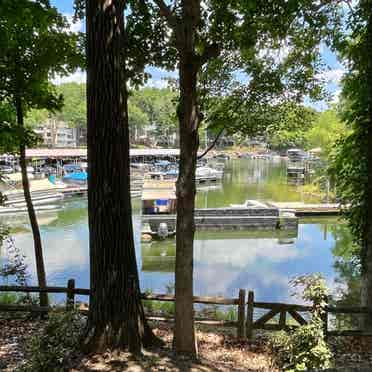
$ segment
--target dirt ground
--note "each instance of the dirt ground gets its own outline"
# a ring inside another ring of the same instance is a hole
[[[89,372],[100,371],[105,371],[109,372],[118,371],[140,372],[145,371],[190,371],[194,372],[231,371],[280,372],[275,366],[275,362],[264,336],[259,336],[253,341],[237,341],[232,331],[221,332],[203,328],[197,331],[199,358],[196,362],[185,358],[176,358],[171,350],[172,332],[169,324],[157,323],[153,325],[154,333],[165,341],[165,346],[155,350],[145,350],[140,358],[134,358],[131,354],[123,352],[107,352],[103,354],[87,356],[76,354],[66,367],[66,371],[74,372],[81,371]],[[29,337],[42,329],[43,322],[39,320],[11,319],[0,319],[0,371],[11,372],[25,360],[25,342]],[[331,348],[335,356],[336,367],[340,367],[369,368],[372,372],[372,337],[356,338],[347,337],[330,340]]]
[[[98,355],[85,356],[76,354],[65,369],[72,372],[81,371],[91,372],[96,371],[199,371],[207,372],[212,371],[261,371],[274,372],[279,371],[273,367],[274,363],[266,346],[261,341],[249,342],[238,342],[229,331],[224,334],[217,334],[209,330],[197,331],[199,358],[196,362],[185,358],[176,358],[171,349],[172,333],[169,325],[162,323],[153,324],[155,334],[165,340],[165,346],[155,350],[145,350],[141,358],[134,358],[131,354],[123,352],[108,352]],[[9,372],[14,370],[25,358],[25,341],[42,328],[42,321],[19,319],[0,319],[0,371]]]

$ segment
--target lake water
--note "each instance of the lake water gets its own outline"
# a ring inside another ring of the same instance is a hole
[[[335,264],[341,256],[345,256],[350,243],[350,236],[345,224],[337,218],[306,218],[300,221],[297,233],[252,231],[246,232],[205,232],[196,234],[194,260],[194,286],[196,295],[219,295],[236,297],[240,288],[254,289],[256,301],[291,301],[288,280],[296,275],[318,272],[322,273],[331,289],[336,286],[335,279],[339,278],[339,272]],[[64,202],[62,210],[40,217],[40,221],[47,275],[49,285],[66,285],[68,278],[74,278],[78,287],[89,288],[89,257],[88,244],[87,201],[82,199],[75,199]],[[303,194],[294,186],[287,185],[285,162],[274,163],[264,160],[234,160],[226,163],[225,176],[220,187],[197,191],[197,207],[219,207],[242,203],[247,199],[255,199],[265,201],[298,201],[317,202],[316,198],[310,198]],[[165,293],[167,285],[174,282],[175,240],[169,240],[161,242],[140,243],[140,201],[136,198],[133,202],[136,249],[142,290],[150,289],[158,293]],[[32,237],[27,224],[18,219],[7,219],[14,231],[13,235],[15,243],[25,255],[33,283],[35,276]]]

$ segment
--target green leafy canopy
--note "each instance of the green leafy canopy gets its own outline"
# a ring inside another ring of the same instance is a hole
[[[72,72],[83,63],[83,57],[79,34],[69,33],[67,20],[46,0],[33,1],[27,0],[2,0],[0,4],[0,65],[0,99],[12,105],[17,97],[21,100],[22,107],[25,112],[32,108],[45,108],[49,110],[56,110],[61,108],[63,101],[62,96],[56,92],[55,87],[50,83],[50,79],[57,75],[66,75]]]

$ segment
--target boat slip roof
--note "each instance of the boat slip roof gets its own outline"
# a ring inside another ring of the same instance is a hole
[[[56,148],[52,149],[48,148],[35,148],[33,149],[26,149],[26,158],[56,158],[79,157],[87,157],[87,148]],[[143,156],[179,156],[179,149],[159,149],[146,148],[142,149],[130,149],[130,157]]]
[[[168,189],[165,190],[143,190],[142,195],[142,200],[150,200],[165,199],[169,200],[176,199],[175,191]]]
[[[150,190],[156,190],[160,189],[171,190],[175,190],[175,182],[170,180],[153,180],[145,179],[143,186],[143,189]]]

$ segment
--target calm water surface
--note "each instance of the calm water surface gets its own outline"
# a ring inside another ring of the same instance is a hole
[[[236,296],[239,288],[254,289],[256,300],[285,301],[289,300],[290,292],[287,281],[294,276],[307,273],[319,272],[323,274],[331,288],[335,288],[335,279],[339,277],[335,263],[339,257],[345,255],[350,244],[350,236],[344,223],[336,218],[301,219],[297,233],[252,231],[248,232],[203,232],[196,235],[194,259],[194,286],[196,295],[213,295]],[[86,200],[76,199],[64,203],[62,211],[40,216],[40,221],[48,280],[49,285],[66,285],[67,278],[75,278],[77,287],[89,287],[89,266],[87,208]],[[237,160],[226,163],[225,175],[221,186],[197,191],[197,207],[220,207],[243,202],[247,199],[282,201],[294,201],[317,202],[317,200],[300,193],[296,187],[287,185],[285,163],[275,163],[263,160]],[[142,288],[164,293],[167,285],[174,282],[175,243],[172,239],[162,242],[140,243],[140,200],[133,200],[137,263],[140,270],[140,279]],[[15,243],[25,255],[34,282],[35,278],[32,238],[26,220],[8,218],[7,222],[15,229],[13,235]]]

